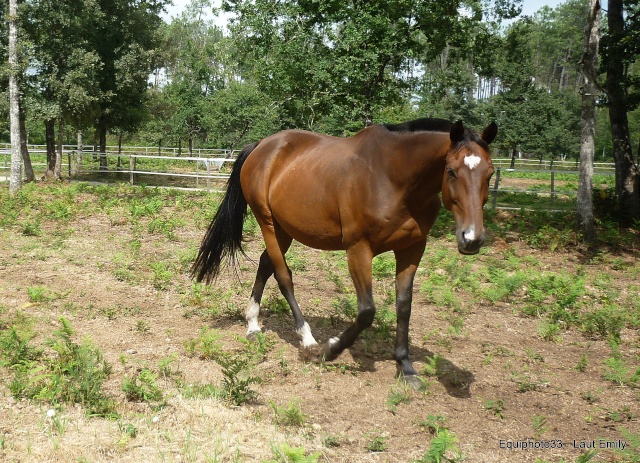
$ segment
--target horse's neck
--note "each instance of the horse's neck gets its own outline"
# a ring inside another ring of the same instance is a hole
[[[446,162],[446,157],[450,144],[449,134],[436,132],[413,133],[408,141],[406,155],[407,162],[406,169],[406,174],[409,178],[407,182],[411,189],[411,194],[418,194],[422,196],[434,196],[440,193],[442,187],[442,183]]]

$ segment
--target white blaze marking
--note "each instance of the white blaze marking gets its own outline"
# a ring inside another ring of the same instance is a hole
[[[468,241],[473,241],[475,237],[475,229],[473,226],[463,233],[464,238]]]
[[[481,158],[479,156],[475,155],[466,155],[464,159],[464,163],[472,170],[481,162]]]
[[[309,347],[317,344],[317,343],[311,332],[310,327],[306,321],[301,329],[297,330],[297,334],[300,336],[303,347]]]
[[[247,335],[253,334],[261,331],[258,321],[259,312],[260,306],[252,298],[245,313],[248,326]]]

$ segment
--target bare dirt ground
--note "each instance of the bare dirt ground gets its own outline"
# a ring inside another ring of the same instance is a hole
[[[39,236],[26,236],[17,225],[0,230],[0,318],[8,321],[19,312],[36,320],[36,342],[43,343],[59,325],[60,315],[70,319],[77,339],[90,338],[114,368],[106,392],[118,402],[118,419],[90,418],[79,405],[61,407],[54,417],[47,416],[48,404],[11,398],[8,386],[12,372],[0,368],[0,460],[8,462],[148,462],[263,461],[276,458],[273,449],[285,444],[320,453],[319,462],[408,462],[423,458],[433,437],[423,422],[440,414],[467,462],[494,462],[575,461],[592,444],[599,452],[592,461],[623,462],[628,458],[611,447],[631,444],[621,431],[639,432],[640,405],[638,389],[602,379],[603,362],[612,355],[608,340],[588,337],[576,329],[562,330],[553,341],[542,340],[538,330],[540,319],[521,315],[513,302],[471,299],[461,290],[456,294],[465,308],[463,329],[452,334],[445,316],[450,310],[431,304],[419,288],[428,273],[441,270],[423,267],[417,277],[411,328],[411,352],[420,372],[435,354],[446,359],[438,376],[426,376],[426,391],[407,391],[408,399],[393,410],[388,401],[392,393],[403,388],[394,381],[395,363],[391,356],[393,337],[375,336],[361,340],[333,364],[319,365],[302,361],[291,318],[272,307],[263,310],[260,322],[273,345],[255,371],[264,381],[255,387],[257,399],[236,408],[214,398],[186,398],[177,383],[221,383],[220,365],[188,354],[184,342],[197,337],[203,326],[221,330],[226,348],[239,347],[234,337],[245,335],[245,323],[240,317],[248,298],[262,244],[257,238],[246,245],[251,260],[244,260],[238,278],[228,272],[215,285],[225,297],[224,311],[212,317],[209,302],[195,304],[184,258],[178,258],[196,247],[203,235],[203,218],[197,214],[183,214],[175,204],[158,213],[167,217],[180,214],[185,220],[170,239],[132,221],[125,209],[108,212],[88,207],[67,222],[43,221]],[[514,236],[504,239],[493,236],[480,256],[470,257],[470,262],[515,255],[524,262],[535,260],[542,269],[573,275],[582,272],[588,284],[604,271],[623,302],[637,297],[639,265],[634,251],[626,249],[597,261],[586,259],[581,249],[539,251]],[[323,341],[345,328],[345,319],[335,316],[334,301],[342,296],[334,272],[344,281],[347,293],[352,287],[339,258],[296,245],[293,251],[299,264],[294,272],[297,296],[316,338]],[[121,388],[123,378],[144,366],[156,371],[160,361],[174,355],[175,376],[158,380],[167,401],[163,407],[127,401]],[[638,331],[624,327],[619,349],[624,360],[635,370],[639,365],[640,340]],[[285,406],[296,402],[305,416],[302,426],[277,425],[272,404]],[[152,277],[151,262],[169,262],[174,270],[169,283],[160,286]],[[456,254],[455,243],[448,237],[431,240],[427,253]],[[26,289],[36,286],[46,288],[47,300],[31,302]],[[391,278],[376,282],[380,298],[394,284]],[[277,301],[277,286],[271,281],[264,296],[266,301]],[[538,448],[510,449],[523,441]],[[575,368],[585,356],[589,360],[583,372]],[[134,437],[122,430],[131,424],[138,430]],[[87,193],[79,201],[91,204],[96,199]],[[188,201],[202,202],[202,196],[184,197]]]

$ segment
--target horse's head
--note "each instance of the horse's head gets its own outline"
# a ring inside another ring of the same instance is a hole
[[[445,207],[453,213],[456,227],[456,235],[459,252],[463,254],[476,254],[484,242],[485,232],[483,222],[483,207],[488,198],[489,188],[489,182],[494,170],[490,156],[488,145],[496,138],[498,127],[494,122],[486,127],[480,136],[464,128],[462,121],[457,121],[450,130],[451,147],[447,155],[442,188],[442,199]]]

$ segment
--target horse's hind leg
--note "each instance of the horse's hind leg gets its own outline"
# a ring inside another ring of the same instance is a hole
[[[274,274],[274,267],[266,250],[262,254],[259,260],[259,264],[250,300],[245,313],[247,324],[247,336],[253,335],[261,331],[258,319],[260,307],[260,304],[265,286],[268,280]]]
[[[294,289],[291,272],[287,264],[284,256],[291,244],[292,238],[276,226],[268,225],[261,226],[267,250],[266,251],[273,267],[273,271],[280,290],[291,308],[296,326],[296,331],[301,340],[303,347],[308,347],[316,345],[317,343],[311,332],[310,328],[303,316],[294,294]]]

